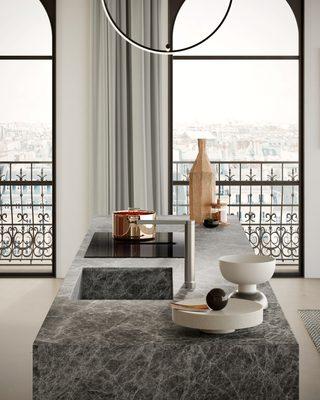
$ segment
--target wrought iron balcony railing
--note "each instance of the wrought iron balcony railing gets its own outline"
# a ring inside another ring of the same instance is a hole
[[[276,258],[279,265],[297,266],[299,262],[299,171],[297,162],[212,162],[217,178],[217,194],[223,201],[227,200],[230,213],[238,216],[255,251],[260,254],[269,254]],[[0,264],[13,264],[52,265],[53,249],[52,162],[0,162]],[[193,162],[173,162],[173,214],[188,214],[188,175]]]
[[[295,162],[248,162],[211,162],[216,172],[217,182],[217,196],[228,204],[229,213],[238,216],[253,248],[257,254],[271,255],[277,259],[278,266],[299,266],[299,164]],[[173,162],[173,213],[179,215],[188,213],[189,196],[188,191],[188,176],[193,162]]]
[[[52,195],[52,162],[0,162],[0,265],[7,264],[17,264],[48,265],[52,265],[53,251],[53,229],[52,220],[53,216]]]

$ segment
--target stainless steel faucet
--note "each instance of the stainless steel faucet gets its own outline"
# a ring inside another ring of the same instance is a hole
[[[195,289],[195,221],[185,220],[139,220],[137,223],[140,225],[185,225],[185,258],[184,256],[185,264],[184,262],[185,270],[185,278],[184,287],[187,289]]]

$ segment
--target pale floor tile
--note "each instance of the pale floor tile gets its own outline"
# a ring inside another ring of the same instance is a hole
[[[61,280],[47,279],[0,279],[0,400],[31,400],[32,396],[32,343],[51,304],[61,283]],[[274,290],[300,345],[300,400],[320,400],[320,357],[306,331],[297,311],[299,309],[320,309],[320,280],[300,279],[274,279],[271,283]]]
[[[297,311],[300,309],[320,309],[320,279],[315,279],[280,278],[276,279],[272,279],[271,284],[275,293],[300,346],[300,400],[320,400],[320,355],[313,344]]]

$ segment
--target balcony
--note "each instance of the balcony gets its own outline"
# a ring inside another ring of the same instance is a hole
[[[229,213],[238,216],[254,250],[258,254],[270,255],[276,258],[279,269],[285,271],[297,271],[299,267],[299,167],[297,162],[212,162],[217,178],[217,196],[228,204]],[[23,272],[51,272],[53,263],[52,162],[1,162],[0,167],[0,273]],[[178,215],[188,214],[188,176],[193,162],[173,162],[173,214]]]
[[[53,264],[53,239],[52,162],[25,162],[0,162],[0,273],[23,273],[27,272],[42,273],[51,273]]]
[[[289,272],[298,272],[299,265],[299,164],[295,162],[211,162],[216,173],[217,185],[217,197],[228,204],[229,214],[237,215],[256,254],[270,255],[277,260],[278,271]],[[193,162],[185,161],[173,162],[173,214],[178,215],[183,215],[188,213],[189,196],[188,191],[188,178]]]

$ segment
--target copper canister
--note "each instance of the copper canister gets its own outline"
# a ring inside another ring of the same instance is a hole
[[[156,234],[156,225],[146,224],[138,224],[138,221],[147,220],[156,220],[156,214],[154,211],[150,211],[137,209],[130,209],[126,210],[117,211],[113,213],[113,238],[119,240],[132,240],[136,241],[143,240],[150,240],[155,238]]]

